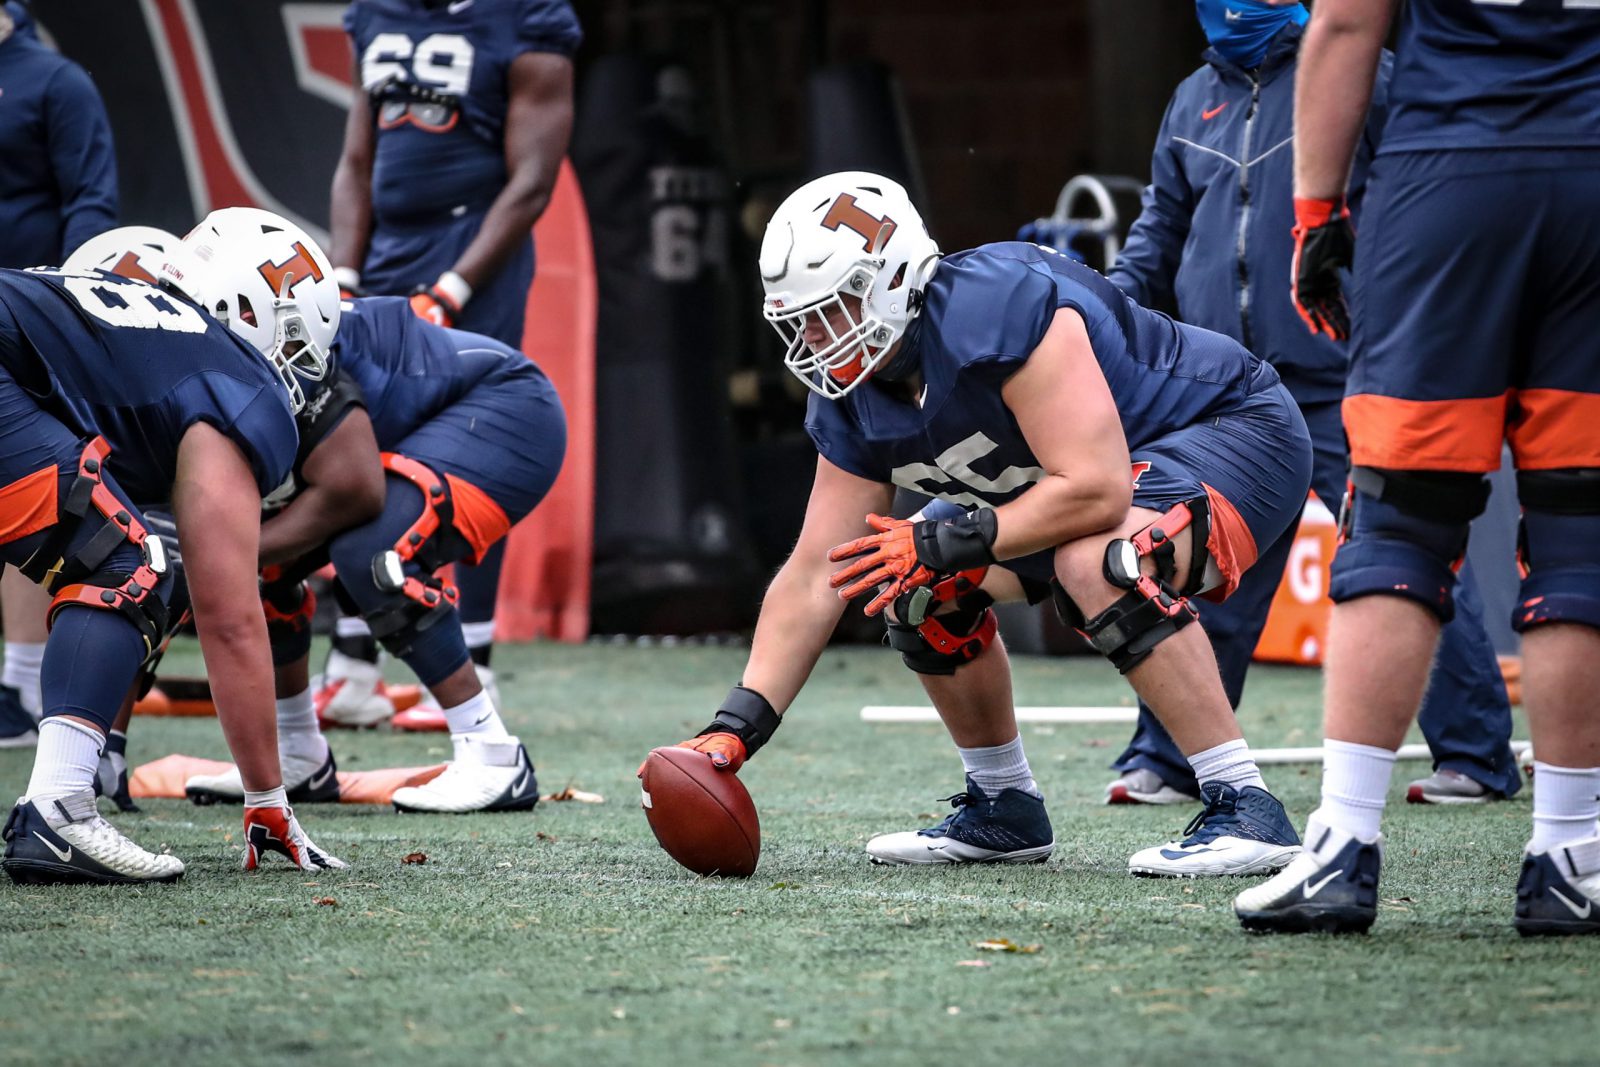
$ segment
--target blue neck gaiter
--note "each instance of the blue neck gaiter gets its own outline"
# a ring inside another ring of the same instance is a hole
[[[1273,7],[1262,0],[1195,0],[1199,22],[1210,43],[1222,57],[1244,68],[1251,69],[1259,66],[1273,37],[1288,23],[1304,24],[1310,15],[1301,3]]]

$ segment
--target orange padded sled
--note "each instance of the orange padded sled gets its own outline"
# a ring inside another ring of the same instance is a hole
[[[134,768],[130,774],[129,789],[134,798],[185,798],[184,784],[193,776],[219,774],[231,767],[231,763],[215,760],[173,754]],[[337,775],[342,803],[359,804],[387,804],[400,787],[424,785],[443,772],[446,764],[425,767],[393,768],[358,771],[339,771]]]

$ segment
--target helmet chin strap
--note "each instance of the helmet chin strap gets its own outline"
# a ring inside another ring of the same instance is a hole
[[[905,342],[907,335],[903,335],[893,343],[895,350],[873,372],[872,377],[888,382],[896,382],[904,380],[918,369],[918,362],[911,357]]]

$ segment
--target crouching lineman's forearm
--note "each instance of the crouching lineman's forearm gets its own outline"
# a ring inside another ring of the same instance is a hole
[[[992,548],[997,559],[1013,559],[1115,528],[1125,521],[1132,502],[1132,480],[1127,467],[1093,477],[1052,473],[1012,501],[996,509],[996,533]]]
[[[834,630],[845,605],[828,588],[825,571],[794,565],[792,560],[781,569],[766,593],[742,683],[731,690],[709,725],[683,746],[708,753],[718,768],[737,772],[742,763],[770,738],[780,722],[781,712],[788,707],[804,684]]]

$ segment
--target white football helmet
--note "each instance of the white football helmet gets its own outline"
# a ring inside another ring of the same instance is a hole
[[[213,211],[185,236],[160,269],[160,281],[183,292],[260,352],[274,368],[289,394],[292,409],[298,414],[306,402],[299,376],[318,382],[325,377],[340,316],[340,297],[331,262],[313,239],[295,223],[262,209],[237,207]]]
[[[87,240],[68,256],[62,265],[63,270],[77,272],[99,269],[127,278],[148,283],[155,283],[159,272],[169,253],[180,241],[177,236],[161,229],[145,226],[123,226],[107,231]]]
[[[785,365],[814,392],[833,400],[843,396],[873,375],[919,311],[921,290],[941,254],[903,186],[885,177],[865,172],[840,172],[812,180],[795,191],[781,204],[769,221],[760,251],[759,264],[765,290],[764,314],[786,344]]]

